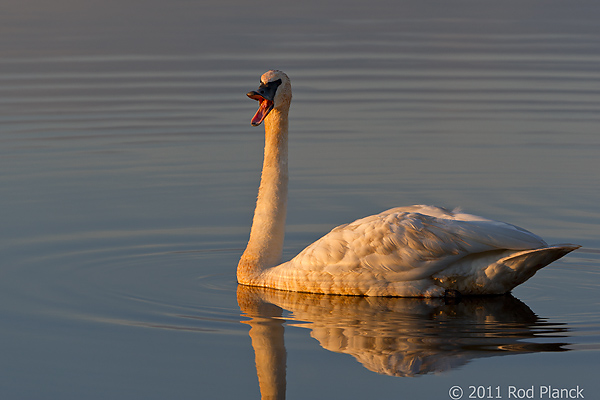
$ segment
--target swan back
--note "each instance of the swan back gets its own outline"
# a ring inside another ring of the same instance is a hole
[[[464,294],[503,294],[532,276],[540,268],[578,247],[570,245],[552,249],[538,236],[513,225],[464,213],[431,206],[411,206],[391,209],[335,228],[326,235],[309,246],[290,261],[265,271],[260,279],[269,287],[288,290],[320,293],[383,296],[442,296],[446,290],[458,290]],[[523,252],[544,250],[529,258]]]

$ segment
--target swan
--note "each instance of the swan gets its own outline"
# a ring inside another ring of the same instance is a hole
[[[265,134],[264,158],[260,184],[249,240],[237,267],[237,279],[239,284],[300,292],[346,295],[411,297],[436,297],[466,295],[505,294],[531,277],[541,268],[581,246],[570,244],[549,245],[538,236],[517,226],[465,213],[459,209],[451,210],[435,206],[419,205],[395,208],[339,226],[306,248],[290,261],[281,263],[285,228],[288,176],[288,114],[292,97],[291,81],[283,71],[271,70],[261,76],[259,89],[246,93],[248,97],[259,102],[258,110],[251,120],[251,126],[257,126],[264,122]]]

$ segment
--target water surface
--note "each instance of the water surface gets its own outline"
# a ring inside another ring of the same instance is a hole
[[[363,398],[448,399],[451,387],[500,387],[502,398],[508,398],[508,387],[583,387],[587,399],[600,396],[598,380],[600,255],[599,222],[600,33],[597,3],[584,1],[574,7],[564,2],[399,2],[278,4],[269,2],[95,1],[77,3],[57,1],[8,2],[0,18],[0,206],[3,211],[0,237],[1,397],[6,399],[257,398],[286,393],[288,399]],[[273,67],[288,72],[294,88],[290,132],[290,195],[285,253],[287,259],[335,226],[391,207],[419,203],[453,207],[523,226],[553,243],[574,242],[584,247],[546,268],[507,297],[449,303],[438,300],[346,298],[238,289],[234,271],[248,236],[262,159],[262,130],[248,124],[257,106],[243,94],[256,88],[260,74]]]

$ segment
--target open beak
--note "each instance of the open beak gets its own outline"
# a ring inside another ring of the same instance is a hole
[[[257,126],[261,124],[272,109],[273,109],[274,105],[273,101],[265,97],[256,91],[252,91],[248,93],[247,92],[247,96],[252,99],[259,101],[259,107],[257,111],[253,117],[251,121],[251,126]]]
[[[252,126],[257,126],[261,124],[274,107],[274,99],[277,89],[281,83],[280,79],[275,81],[266,83],[261,83],[257,91],[252,91],[247,93],[248,97],[257,101],[260,103],[257,111],[251,121]]]

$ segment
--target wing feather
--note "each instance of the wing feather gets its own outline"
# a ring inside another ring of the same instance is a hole
[[[333,274],[346,274],[354,272],[378,274],[395,272],[400,274],[399,279],[421,279],[439,271],[455,261],[470,254],[502,249],[519,250],[538,248],[546,245],[543,240],[529,232],[512,225],[442,208],[427,206],[412,206],[387,210],[379,214],[363,218],[336,228],[309,246],[288,263],[290,267],[308,270],[319,270]]]

